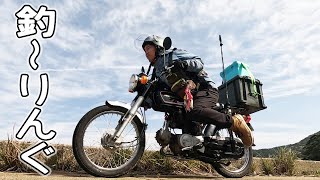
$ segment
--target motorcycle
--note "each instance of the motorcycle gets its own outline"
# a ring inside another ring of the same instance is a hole
[[[164,155],[179,159],[188,160],[199,160],[203,162],[211,164],[214,169],[220,174],[225,177],[237,178],[245,176],[249,171],[252,164],[253,154],[251,147],[245,147],[240,139],[231,130],[225,129],[221,129],[211,124],[198,124],[202,134],[194,134],[191,128],[185,127],[185,119],[187,119],[187,113],[184,107],[184,103],[182,99],[168,89],[158,89],[159,78],[156,77],[149,79],[150,66],[147,74],[142,66],[141,73],[132,75],[129,82],[129,92],[137,92],[136,98],[129,104],[116,101],[106,101],[104,105],[94,108],[85,114],[78,123],[75,129],[72,142],[74,155],[77,161],[82,168],[91,175],[105,177],[117,177],[125,174],[135,166],[144,153],[146,140],[145,133],[147,126],[145,114],[146,99],[149,97],[153,102],[152,108],[156,111],[165,112],[164,126],[156,132],[156,140],[161,146],[160,153]],[[237,112],[237,108],[232,108],[227,105],[217,103],[216,110],[220,112],[232,115]],[[166,37],[163,42],[164,49],[167,50],[171,47],[171,39]],[[170,72],[172,67],[166,67],[162,72],[162,76]],[[172,129],[181,129],[183,133],[177,134],[172,132]],[[250,114],[244,117],[249,125],[251,119]]]

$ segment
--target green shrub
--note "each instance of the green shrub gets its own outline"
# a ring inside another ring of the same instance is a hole
[[[274,158],[274,160],[275,170],[277,174],[292,175],[293,175],[295,166],[295,162],[297,159],[297,153],[287,148],[280,148]]]
[[[267,175],[271,175],[269,174],[273,175],[275,172],[275,167],[273,159],[262,159],[261,157],[261,169],[263,172],[263,174]]]

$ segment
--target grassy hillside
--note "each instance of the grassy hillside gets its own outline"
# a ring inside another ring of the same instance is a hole
[[[304,147],[309,140],[311,136],[316,135],[320,135],[320,131],[307,137],[296,143],[282,146],[274,147],[275,148],[264,149],[254,150],[253,152],[255,157],[265,157],[265,158],[274,156],[280,148],[284,147],[289,148],[296,152],[299,158],[302,158],[302,152],[304,148]]]

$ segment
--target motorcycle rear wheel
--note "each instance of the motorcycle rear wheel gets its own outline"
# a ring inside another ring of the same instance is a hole
[[[252,165],[253,157],[252,149],[251,147],[249,148],[245,148],[245,153],[242,159],[238,160],[230,160],[231,164],[227,165],[228,164],[216,163],[212,164],[212,165],[217,172],[221,175],[227,178],[240,178],[248,174]]]
[[[229,159],[221,160],[220,162],[212,163],[212,165],[217,172],[221,175],[228,178],[240,178],[248,174],[250,171],[252,165],[253,159],[253,154],[252,147],[245,147],[244,150],[244,154],[241,158],[237,159]],[[218,130],[217,135],[221,137],[227,138],[231,137],[228,131],[229,130],[223,129],[219,131]],[[234,135],[234,137],[241,141],[241,140]]]
[[[108,136],[113,134],[119,121],[127,111],[127,109],[120,107],[110,107],[105,105],[94,108],[83,116],[77,125],[74,132],[72,146],[73,144],[73,152],[76,159],[80,166],[88,173],[95,176],[104,177],[117,177],[125,174],[134,167],[143,154],[145,146],[145,133],[141,122],[136,116],[128,125],[122,135],[118,140],[122,140],[112,144],[107,140],[106,140]],[[102,119],[102,122],[98,121]]]

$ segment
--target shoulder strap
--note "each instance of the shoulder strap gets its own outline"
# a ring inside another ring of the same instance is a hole
[[[153,72],[152,73],[151,80],[154,80],[156,76],[156,68],[153,67]]]

